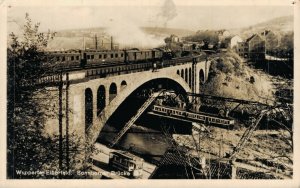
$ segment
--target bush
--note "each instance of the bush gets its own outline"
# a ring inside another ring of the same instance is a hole
[[[211,67],[211,71],[214,72],[222,72],[226,74],[242,75],[245,74],[245,68],[242,60],[237,54],[230,52],[228,52],[228,53],[220,55],[220,58],[214,61],[212,61]]]

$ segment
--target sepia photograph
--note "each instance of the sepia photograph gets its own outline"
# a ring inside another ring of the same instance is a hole
[[[4,149],[6,160],[1,162],[5,165],[5,179],[10,180],[30,179],[97,180],[104,182],[108,179],[155,180],[193,179],[208,180],[272,180],[295,180],[294,95],[295,20],[297,1],[259,3],[258,1],[214,1],[186,1],[178,0],[144,1],[57,1],[37,1],[4,1],[0,3],[4,12],[5,40],[1,44],[5,58],[3,74],[7,76],[1,82],[6,83],[4,103],[6,111],[3,122],[6,145]]]

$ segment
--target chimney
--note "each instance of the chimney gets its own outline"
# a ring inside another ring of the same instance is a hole
[[[95,47],[96,51],[98,47],[98,43],[97,34],[95,34]]]
[[[114,47],[113,46],[113,36],[111,36],[111,49],[112,51]]]
[[[85,37],[83,35],[83,45],[82,43],[83,47],[83,49],[84,51],[86,47],[85,44]]]

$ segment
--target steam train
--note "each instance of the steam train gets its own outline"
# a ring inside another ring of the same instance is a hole
[[[159,48],[151,49],[140,50],[136,48],[132,49],[126,50],[73,50],[65,51],[47,52],[47,61],[57,63],[61,67],[69,67],[67,68],[78,67],[82,68],[93,67],[102,65],[121,64],[119,63],[127,64],[138,63],[147,61],[148,62],[153,62],[165,60],[171,60],[175,57],[173,51],[167,51],[163,49]],[[176,59],[185,58],[183,57],[179,57]],[[187,57],[187,55],[184,56]]]
[[[72,50],[66,51],[48,52],[47,56],[49,61],[55,62],[61,65],[72,67],[73,66],[78,66],[83,67],[102,64],[103,65],[110,63],[131,63],[148,60],[149,61],[155,61],[160,60],[163,58],[170,58],[171,56],[169,52],[165,52],[164,50],[156,48],[157,49],[140,50],[136,48],[128,50]]]

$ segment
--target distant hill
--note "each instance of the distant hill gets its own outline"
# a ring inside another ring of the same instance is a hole
[[[170,36],[172,34],[179,36],[177,37],[182,37],[190,35],[195,34],[195,31],[188,30],[184,29],[173,28],[169,28],[153,27],[142,27],[141,29],[145,32],[149,34],[165,36]]]
[[[276,34],[281,36],[287,33],[293,32],[294,28],[294,23],[293,16],[283,16],[285,17],[280,17],[276,18],[263,22],[253,25],[247,27],[231,29],[225,29],[229,31],[231,35],[237,35],[241,36],[244,40],[257,33],[261,33],[266,30],[270,30],[274,32]],[[200,34],[203,36],[205,32],[210,34],[212,35],[217,34],[219,30],[200,30],[187,37],[190,38],[199,38],[198,35]]]
[[[275,18],[271,20],[257,24],[251,27],[262,28],[268,28],[283,31],[292,31],[293,29],[293,22],[294,24],[293,16],[283,16],[285,17],[281,17]]]
[[[256,33],[260,33],[264,31],[265,30],[271,30],[275,32],[280,34],[292,31],[294,30],[294,21],[293,16],[283,16],[285,17],[280,17],[276,18],[263,22],[247,27],[243,28],[235,29],[228,30],[233,34],[237,34],[241,36],[243,38],[247,38],[253,34]]]
[[[107,33],[106,28],[102,27],[98,27],[100,28],[93,28],[77,29],[73,29],[63,30],[57,31],[57,32],[56,36],[61,37],[81,37],[85,36],[88,37],[92,37],[96,34],[105,34]],[[152,27],[143,27],[139,28],[145,33],[159,36],[169,36],[172,34],[174,34],[180,37],[181,37],[193,34],[196,33],[193,31],[184,29],[172,28]]]

